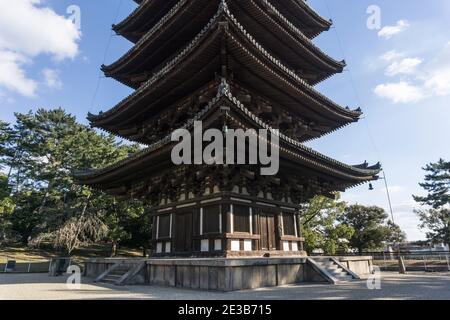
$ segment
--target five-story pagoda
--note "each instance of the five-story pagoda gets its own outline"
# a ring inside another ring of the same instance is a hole
[[[341,107],[315,90],[314,85],[343,70],[346,62],[334,60],[313,44],[311,39],[330,28],[331,23],[317,14],[302,0],[135,0],[140,6],[121,23],[112,28],[135,45],[117,61],[102,68],[105,74],[136,90],[108,112],[88,116],[92,125],[119,137],[146,145],[146,149],[110,167],[76,174],[79,182],[102,190],[118,197],[135,197],[152,204],[154,257],[178,256],[212,257],[304,255],[301,232],[301,205],[317,194],[329,195],[377,178],[381,166],[346,165],[306,147],[303,143],[330,133],[359,119],[361,111]],[[259,165],[175,165],[171,158],[171,152],[176,143],[170,138],[175,129],[193,130],[195,121],[202,121],[204,128],[267,129],[278,134],[279,141],[280,167],[277,176],[260,175]]]

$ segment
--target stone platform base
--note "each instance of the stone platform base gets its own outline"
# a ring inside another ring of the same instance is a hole
[[[150,260],[147,264],[147,270],[149,277],[148,282],[151,284],[186,288],[207,290],[230,291],[277,286],[312,281],[326,282],[328,281],[308,266],[306,258],[241,258],[237,259],[209,259],[195,260],[187,259],[165,260]]]
[[[270,287],[307,282],[330,283],[329,279],[306,257],[276,257],[272,258],[217,258],[193,259],[189,258],[183,259],[91,259],[85,263],[85,277],[96,278],[116,264],[127,265],[131,267],[135,265],[142,265],[142,269],[134,275],[126,284],[143,284],[218,291],[230,291]]]

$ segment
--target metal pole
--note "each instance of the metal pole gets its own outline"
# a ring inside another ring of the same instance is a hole
[[[392,222],[395,224],[393,209],[391,201],[391,199],[388,185],[384,169],[383,172],[383,179],[384,181],[387,194],[388,201],[391,215]]]

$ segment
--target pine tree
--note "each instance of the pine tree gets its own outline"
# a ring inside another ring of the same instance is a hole
[[[423,168],[427,173],[425,176],[425,182],[420,184],[421,187],[425,189],[428,193],[428,195],[424,197],[420,196],[413,196],[415,201],[419,202],[423,205],[428,205],[436,209],[450,204],[450,162],[447,162],[441,159],[436,163],[432,163]]]

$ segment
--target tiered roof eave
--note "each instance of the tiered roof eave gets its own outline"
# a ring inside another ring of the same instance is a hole
[[[275,7],[271,7],[271,15],[265,12],[252,0],[244,2],[229,0],[230,6],[237,7],[243,6],[255,15],[252,19],[243,18],[246,22],[255,21],[257,30],[262,28],[261,32],[253,30],[255,34],[270,36],[264,45],[268,51],[276,54],[291,67],[296,68],[299,76],[308,79],[308,83],[314,85],[328,78],[337,73],[341,73],[346,65],[344,61],[337,61],[325,53],[319,48],[297,28],[278,12]],[[181,0],[131,48],[128,52],[115,62],[107,66],[101,66],[106,75],[113,78],[129,86],[136,88],[136,84],[131,81],[136,72],[142,72],[142,61],[147,60],[161,50],[161,42],[157,39],[173,38],[172,34],[178,35],[180,20],[186,20],[186,24],[192,22],[192,12],[197,12],[201,15],[205,12],[204,8],[211,7],[211,2],[206,6],[196,0],[191,1]],[[317,68],[312,78],[301,70],[307,68],[304,61],[309,61],[308,66]],[[161,56],[164,58],[173,53],[167,52]],[[271,16],[276,16],[282,24],[274,20]],[[185,34],[180,34],[181,39],[187,38]],[[153,68],[157,65],[152,57]],[[234,18],[241,24],[238,17]],[[148,74],[153,70],[146,70]]]
[[[228,84],[224,80],[218,89],[218,93],[203,110],[198,113],[183,126],[180,129],[192,130],[194,121],[204,121],[209,117],[214,114],[218,117],[223,117],[221,108],[226,103],[230,108],[225,117],[244,129],[246,129],[246,125],[242,122],[244,118],[249,128],[257,128],[266,129],[280,137],[280,152],[283,158],[287,158],[306,166],[347,182],[347,187],[352,187],[369,181],[378,179],[378,175],[381,170],[381,164],[370,166],[366,163],[355,166],[348,165],[326,156],[312,149],[272,128],[252,113],[230,92]],[[103,169],[95,170],[80,171],[75,173],[75,177],[80,183],[96,185],[104,183],[109,179],[115,180],[120,172],[136,166],[147,158],[151,158],[155,153],[164,150],[169,151],[172,144],[171,135],[167,135],[166,137],[149,146],[145,149],[113,165]],[[152,165],[148,162],[145,166]]]
[[[280,62],[274,58],[252,38],[252,36],[245,32],[234,18],[228,14],[224,15],[229,21],[235,25],[235,29],[241,31],[234,37],[229,31],[218,27],[218,23],[223,14],[219,11],[216,15],[204,29],[193,41],[165,66],[152,77],[135,92],[109,111],[95,115],[89,115],[89,119],[95,127],[103,127],[114,118],[119,117],[121,113],[130,108],[153,88],[159,80],[163,81],[166,80],[170,72],[176,72],[180,70],[182,62],[186,60],[192,61],[192,55],[198,48],[204,39],[212,39],[209,34],[213,31],[213,27],[222,32],[228,32],[229,37],[235,46],[240,46],[242,53],[247,55],[249,59],[253,59],[254,63],[261,63],[245,46],[252,46],[251,50],[256,51],[267,61],[271,63],[269,67],[266,63],[266,74],[276,76],[292,90],[296,90],[297,94],[303,95],[309,99],[317,99],[311,102],[320,101],[324,113],[331,112],[329,116],[341,118],[338,123],[334,128],[339,128],[345,125],[358,120],[362,113],[358,110],[353,111],[339,106],[318,92]],[[242,38],[241,42],[245,41],[244,45],[240,44],[238,37]],[[223,12],[228,13],[225,7]],[[294,95],[293,91],[289,94]]]
[[[292,13],[292,24],[296,25],[299,29],[303,28],[306,36],[311,39],[323,32],[329,30],[332,24],[332,21],[321,16],[314,10],[303,0],[277,0],[273,3],[269,0],[258,0],[271,11],[277,7],[282,10],[290,9],[286,12]],[[146,18],[149,13],[155,14],[156,12],[160,13],[169,11],[168,7],[160,8],[170,2],[170,6],[174,6],[178,0],[140,0],[136,1],[139,5],[131,14],[118,24],[113,25],[113,29],[119,34],[133,42],[137,42],[144,33],[153,26]],[[139,33],[135,31],[142,28],[143,24],[148,25],[148,29]],[[305,30],[305,22],[307,26]]]

